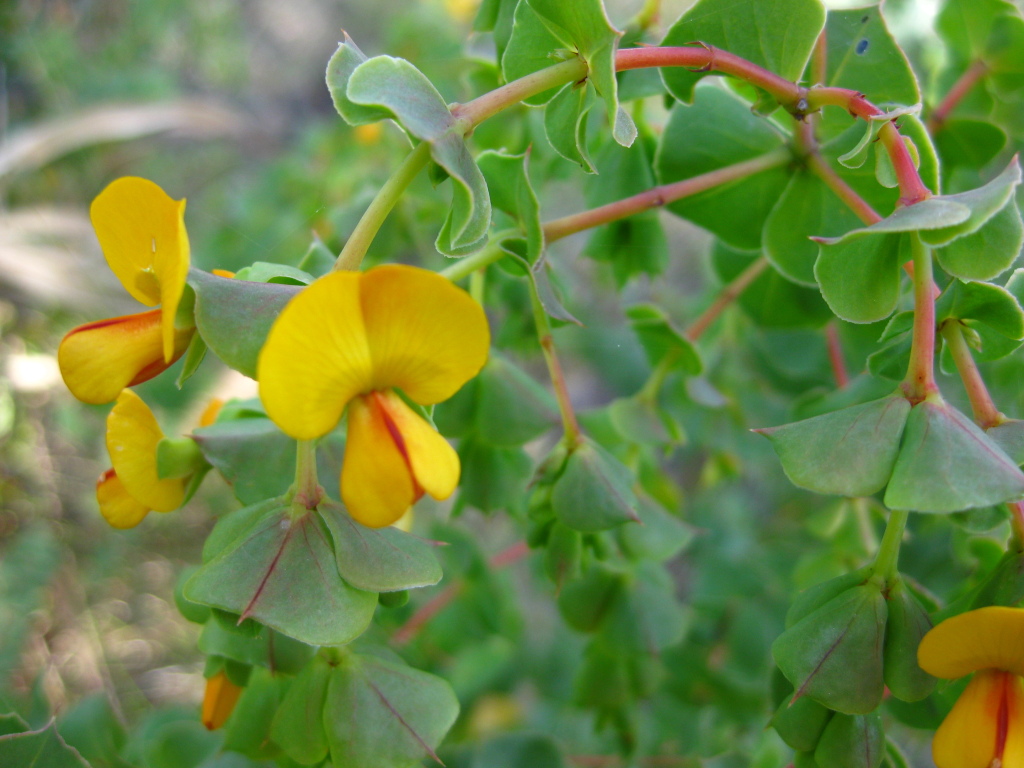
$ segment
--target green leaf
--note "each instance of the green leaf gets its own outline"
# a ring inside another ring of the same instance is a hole
[[[580,574],[582,555],[582,534],[563,525],[553,520],[544,547],[544,568],[546,574],[556,586],[559,594],[568,580],[577,578]]]
[[[375,122],[391,117],[391,113],[385,109],[357,104],[349,98],[347,92],[349,81],[355,69],[368,59],[343,30],[343,40],[328,62],[326,77],[327,86],[336,110],[349,125],[358,125]]]
[[[185,353],[181,370],[175,382],[176,388],[181,389],[185,382],[193,376],[205,358],[206,353],[208,349],[206,343],[200,334],[196,333],[193,336]]]
[[[885,234],[878,236],[851,240],[821,241],[819,245],[819,255],[815,263],[814,273],[823,297],[836,316],[851,323],[872,323],[886,318],[896,309],[900,288],[900,265],[906,257],[903,234]]]
[[[195,318],[198,330],[208,346],[225,364],[251,378],[256,379],[258,356],[273,323],[286,304],[301,290],[300,286],[272,283],[257,283],[219,277],[193,268],[189,272],[188,282],[196,292]]]
[[[62,550],[50,527],[41,521],[29,520],[6,542],[0,562],[0,627],[4,627],[0,635],[0,690],[8,690],[7,677],[21,665],[23,646],[36,611],[42,607],[46,588],[54,577],[62,561]]]
[[[220,746],[220,735],[209,732],[195,719],[179,719],[162,725],[145,746],[146,768],[196,768],[214,755]]]
[[[1015,296],[1009,290],[989,283],[975,282],[966,283],[953,279],[936,302],[936,316],[938,325],[949,318],[965,321],[975,328],[978,324],[982,324],[1001,336],[1014,340],[1024,339],[1024,311]]]
[[[1024,420],[1008,419],[1002,423],[988,429],[986,433],[1018,466],[1024,463]]]
[[[853,715],[837,713],[825,727],[814,753],[814,758],[819,768],[879,768],[885,753],[885,739],[879,715],[874,713]]]
[[[235,274],[234,279],[252,282],[271,283],[305,286],[313,282],[315,278],[310,274],[298,268],[283,264],[268,262],[258,261],[241,269]]]
[[[488,150],[478,156],[477,163],[486,181],[493,207],[508,214],[519,224],[526,236],[528,262],[534,264],[542,257],[544,246],[544,239],[541,225],[539,203],[529,179],[528,168],[529,153],[514,155]]]
[[[380,528],[369,528],[354,521],[341,506],[325,500],[318,509],[326,524],[332,539],[338,572],[348,583],[357,588],[374,592],[389,592],[416,588],[436,584],[442,577],[441,567],[434,553],[435,545],[391,526]]]
[[[631,277],[643,273],[654,275],[662,273],[669,262],[668,243],[656,210],[647,210],[596,228],[584,249],[586,256],[609,263],[619,286],[625,285]],[[653,143],[649,152],[646,136],[626,150],[610,140],[601,146],[594,160],[598,175],[586,185],[585,196],[588,207],[593,208],[644,192],[656,186],[651,163]]]
[[[722,48],[792,81],[800,80],[816,41],[825,24],[825,9],[819,0],[791,0],[783,4],[759,2],[755,0],[698,0],[671,26],[662,42],[665,47],[691,45],[696,41]],[[662,68],[662,76],[669,92],[676,98],[686,102],[693,101],[694,86],[706,73],[690,72],[680,67]]]
[[[824,729],[834,713],[807,696],[799,698],[791,699],[787,698],[777,709],[771,721],[772,726],[787,745],[798,751],[813,751]]]
[[[198,648],[210,658],[219,657],[234,664],[225,668],[231,678],[232,670],[246,677],[254,666],[274,669],[278,672],[293,673],[303,668],[313,655],[314,649],[289,637],[262,626],[248,618],[241,626],[234,625],[238,618],[235,613],[216,617],[206,623],[198,641]],[[255,634],[250,634],[242,630],[247,624],[255,626]],[[233,680],[237,685],[245,682],[244,678]],[[229,615],[233,620],[228,622]]]
[[[1024,23],[1017,8],[1006,0],[949,0],[936,20],[936,26],[951,53],[951,77],[956,77],[976,60],[981,60],[986,66],[986,82],[1002,98],[1016,98],[1024,87]]]
[[[917,661],[917,649],[924,636],[933,626],[928,614],[905,584],[901,577],[890,587],[887,595],[888,613],[884,649],[884,680],[892,695],[904,701],[917,701],[929,695],[935,689],[936,679],[922,670]]]
[[[61,718],[58,729],[66,744],[77,751],[94,768],[128,768],[129,764],[120,757],[120,753],[125,743],[125,728],[116,718],[105,693],[90,694],[77,703]]]
[[[766,328],[818,328],[831,320],[833,315],[818,290],[794,283],[770,266],[758,275],[738,296],[736,302],[759,326]],[[720,241],[716,241],[712,253],[712,263],[722,283],[728,284],[761,257],[760,252],[737,250]]]
[[[627,525],[619,527],[614,532],[620,548],[627,557],[636,560],[651,560],[657,562],[669,560],[688,547],[696,535],[696,529],[668,511],[658,503],[646,495],[639,494],[637,510],[640,520],[640,525]]]
[[[268,418],[243,418],[229,421],[219,421],[209,426],[194,429],[192,437],[206,458],[232,486],[236,496],[245,506],[282,495],[294,480],[296,451],[294,439],[287,436]]]
[[[559,57],[568,57],[570,53],[526,0],[521,0],[513,4],[515,8],[511,33],[508,43],[501,58],[502,73],[506,81],[510,82],[557,63]],[[523,100],[527,105],[538,106],[548,103],[558,90],[553,88]]]
[[[533,474],[534,460],[519,446],[502,447],[491,445],[478,434],[461,440],[458,449],[462,470],[460,485],[459,503],[467,504],[484,512],[515,509],[522,505],[527,486]]]
[[[667,413],[650,400],[636,396],[615,399],[607,408],[612,424],[617,432],[629,442],[641,445],[669,445],[682,442],[683,436],[678,426]]]
[[[910,115],[919,110],[919,105],[902,107],[891,110],[882,114],[869,116],[866,120],[866,125],[861,138],[855,146],[847,152],[836,159],[843,166],[849,169],[856,169],[863,166],[870,154],[870,148],[877,140],[878,133],[885,124],[900,117]]]
[[[486,183],[463,138],[466,127],[457,121],[432,83],[417,69],[406,60],[385,56],[379,56],[367,60],[352,72],[347,89],[348,98],[355,103],[384,108],[413,135],[430,144],[431,158],[448,173],[453,183],[452,207],[437,239],[438,251],[450,255],[463,254],[477,248],[486,236],[491,220],[491,207]]]
[[[632,490],[633,476],[625,466],[601,447],[587,438],[581,438],[566,460],[565,468],[554,485],[551,501],[555,513],[561,522],[571,528],[584,532],[594,532],[611,528],[626,522],[638,520],[635,510],[637,502]]]
[[[224,737],[224,749],[243,754],[255,760],[270,758],[280,755],[281,748],[270,739],[271,726],[276,713],[280,706],[284,692],[291,682],[288,678],[269,670],[260,668],[253,671],[226,724]],[[313,660],[311,655],[306,661]]]
[[[481,442],[498,447],[513,447],[522,445],[548,432],[558,418],[557,409],[552,395],[531,376],[523,371],[501,355],[491,354],[486,365],[479,375],[475,419],[475,433]],[[516,418],[510,420],[509,415],[514,413]]]
[[[328,532],[319,512],[305,512],[294,516],[287,507],[275,506],[258,518],[234,541],[201,567],[185,586],[184,592],[187,599],[237,613],[244,618],[249,616],[293,638],[312,645],[344,644],[358,637],[368,626],[376,604],[376,594],[355,589],[347,585],[339,575]]]
[[[12,712],[0,715],[0,736],[4,736],[26,732],[30,730],[29,725],[17,714]]]
[[[772,654],[781,671],[797,690],[796,697],[806,695],[831,709],[850,714],[871,713],[881,702],[884,687],[882,650],[886,618],[886,603],[877,585],[866,584],[845,591],[786,630],[772,645]]]
[[[296,676],[284,697],[272,722],[270,736],[290,758],[303,765],[317,765],[328,756],[329,747],[324,719],[327,691],[333,668],[324,657],[318,655]]]
[[[795,485],[817,492],[855,497],[870,495],[882,489],[889,480],[899,452],[900,440],[911,409],[909,402],[900,395],[889,397],[778,427],[756,430],[771,441],[788,477]]]
[[[972,233],[959,237],[948,245],[936,251],[936,257],[942,269],[952,276],[965,280],[990,280],[1009,268],[1017,258],[1024,243],[1024,224],[1015,200],[1011,197],[1003,208]]]
[[[549,101],[544,114],[544,124],[545,134],[552,148],[563,158],[580,166],[585,173],[597,173],[588,155],[586,131],[588,114],[593,102],[593,97],[588,88],[582,87],[575,83],[568,83]]]
[[[784,146],[784,138],[771,122],[752,113],[748,104],[720,88],[702,87],[695,90],[693,106],[676,105],[671,113],[656,154],[655,165],[659,181],[664,184],[684,180],[775,151]],[[708,230],[732,246],[744,249],[759,249],[765,221],[789,182],[789,174],[780,158],[779,166],[672,202],[666,207],[672,212]]]
[[[614,57],[617,44],[622,33],[613,27],[607,16],[602,0],[526,0],[555,37],[567,48],[574,50],[587,62],[588,70],[587,78],[604,101],[612,128],[612,137],[621,145],[629,147],[636,137],[636,129],[629,117],[619,109]]]
[[[785,627],[789,628],[848,589],[864,584],[872,575],[871,567],[867,566],[856,570],[816,584],[805,589],[796,595],[785,617]]]
[[[558,604],[560,612],[568,625],[579,631],[590,633],[597,631],[606,621],[621,593],[626,587],[628,575],[603,563],[595,563],[579,578],[568,582],[558,595]]]
[[[330,747],[332,765],[336,768],[418,768],[424,755],[436,758],[434,750],[455,721],[459,711],[459,704],[449,684],[440,678],[404,665],[368,655],[346,654],[330,676],[323,715]]]
[[[14,768],[89,768],[89,764],[79,754],[75,749],[67,745],[58,733],[53,720],[46,726],[38,730],[0,736],[0,764]]]
[[[1024,496],[1024,475],[1017,466],[980,428],[958,411],[940,400],[926,400],[914,406],[908,419],[904,439],[884,499],[885,505],[891,509],[904,509],[921,512],[943,513],[990,505]]]
[[[1019,162],[1015,159],[996,177],[981,187],[957,194],[945,196],[939,199],[965,206],[971,214],[966,218],[942,227],[929,227],[920,235],[926,244],[937,246],[946,245],[958,238],[976,231],[987,221],[1003,209],[1011,198],[1022,177]]]
[[[651,653],[664,650],[682,640],[689,626],[691,614],[675,597],[675,583],[662,565],[648,561],[642,561],[614,596],[602,632],[603,636],[615,647],[634,654]]]
[[[988,121],[964,119],[955,119],[944,123],[941,130],[934,136],[937,149],[942,160],[944,178],[949,178],[956,169],[970,169],[972,178],[976,179],[979,172],[998,156],[1007,143],[1007,135],[1001,128]],[[945,183],[943,188],[949,188],[949,184]]]
[[[764,254],[778,271],[789,280],[805,286],[816,286],[814,264],[819,252],[818,244],[810,239],[811,235],[837,236],[858,226],[860,221],[815,174],[805,170],[800,170],[793,174],[780,199],[765,221],[763,237]]]
[[[703,371],[703,363],[694,345],[674,327],[666,313],[659,307],[653,304],[634,304],[626,309],[625,313],[631,327],[641,343],[652,367],[656,367],[669,357],[673,368],[678,368],[690,376],[697,376]]]
[[[470,768],[564,768],[566,762],[556,741],[547,735],[514,733],[499,735],[490,739],[482,745],[473,760]]]
[[[881,7],[875,6],[841,10],[831,9],[828,13],[825,28],[827,47],[825,56],[827,71],[826,84],[833,87],[841,87],[868,94],[875,104],[916,105],[922,100],[916,77],[907,58],[889,31]]]

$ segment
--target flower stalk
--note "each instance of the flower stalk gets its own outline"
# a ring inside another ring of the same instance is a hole
[[[926,246],[917,233],[910,233],[913,269],[914,305],[914,320],[910,361],[907,374],[901,385],[902,390],[911,403],[917,404],[938,391],[934,376],[935,336],[936,323],[932,257],[931,250]]]
[[[875,558],[872,568],[873,575],[881,579],[886,584],[890,584],[898,577],[898,557],[909,513],[905,510],[891,510],[889,519]]]
[[[972,407],[974,421],[983,429],[988,429],[1001,423],[1006,419],[995,405],[982,378],[965,339],[961,323],[956,320],[950,320],[943,323],[940,330],[952,357],[964,386]]]

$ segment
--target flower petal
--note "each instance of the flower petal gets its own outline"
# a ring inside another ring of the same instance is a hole
[[[396,386],[415,402],[426,405],[448,399],[468,380],[478,373],[486,361],[490,339],[489,330],[483,309],[466,292],[437,273],[404,265],[386,265],[371,269],[362,275],[360,299],[373,366],[372,389],[383,390]]]
[[[153,414],[143,400],[131,390],[124,389],[107,418],[106,443],[115,472],[129,494],[142,504],[153,510],[163,512],[175,510],[183,503],[185,492],[185,478],[160,479],[157,473],[156,451],[158,443],[164,436]]]
[[[932,746],[933,759],[938,768],[988,768],[996,755],[996,743],[999,712],[1004,684],[1003,678],[1007,673],[985,669],[974,676],[936,732]]]
[[[1007,730],[1005,745],[1001,759],[1003,768],[1024,768],[1024,678],[1011,674],[1006,682]]]
[[[353,519],[369,527],[385,527],[401,518],[422,492],[416,487],[408,463],[396,443],[383,410],[375,395],[355,397],[349,405],[347,438],[341,476],[341,497]]]
[[[1024,609],[1000,606],[991,606],[974,610],[947,619],[927,632],[918,649],[918,663],[923,670],[937,677],[952,679],[959,678],[978,670],[989,669],[1003,670],[1024,676]]]
[[[114,400],[124,388],[149,380],[174,363],[186,350],[194,332],[194,328],[175,330],[171,360],[167,360],[163,354],[160,309],[147,312],[107,319],[76,327],[65,336],[58,349],[58,362],[65,383],[76,398],[86,403],[101,404]]]
[[[128,292],[146,306],[161,304],[163,323],[163,346],[165,361],[169,362],[174,348],[174,318],[185,285],[190,259],[190,249],[184,222],[185,200],[177,201],[168,196],[157,184],[139,177],[123,177],[109,184],[94,200],[90,209],[90,217],[108,264]]]
[[[233,711],[243,689],[228,678],[223,670],[207,679],[201,714],[201,721],[208,730],[218,729],[224,725]]]
[[[136,500],[129,494],[113,469],[108,469],[98,480],[96,488],[96,494],[101,514],[112,527],[120,529],[127,529],[135,527],[148,513],[150,509]]]
[[[458,484],[460,473],[460,465],[458,455],[448,442],[427,422],[410,408],[392,389],[382,393],[373,393],[383,408],[385,417],[393,426],[392,430],[400,437],[399,449],[410,467],[417,486],[434,498],[440,500],[451,496]]]
[[[360,273],[336,272],[319,279],[296,295],[285,307],[272,327],[259,357],[258,372],[261,399],[271,419],[287,434],[297,439],[312,439],[328,433],[338,423],[347,401],[371,389],[371,364],[359,299]]]

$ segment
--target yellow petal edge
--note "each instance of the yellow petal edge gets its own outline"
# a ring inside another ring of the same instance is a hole
[[[918,650],[918,662],[923,670],[937,677],[948,679],[955,679],[979,670],[990,669],[1002,670],[1024,676],[1024,609],[999,606],[991,606],[970,611],[947,619],[930,630],[921,641]]]

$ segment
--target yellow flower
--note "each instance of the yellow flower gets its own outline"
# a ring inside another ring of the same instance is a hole
[[[922,669],[937,677],[953,679],[976,673],[936,733],[932,748],[934,762],[941,768],[1024,768],[1024,625],[1024,609],[998,606],[975,610],[947,619],[928,632],[918,648],[918,662]]]
[[[130,528],[135,526],[151,511],[167,512],[177,509],[184,502],[187,478],[159,478],[157,468],[157,447],[164,436],[152,412],[141,398],[129,389],[124,389],[118,397],[116,403],[108,416],[106,442],[113,467],[101,476],[97,484],[97,498],[101,513],[110,525],[116,528]]]
[[[190,261],[189,245],[183,217],[185,200],[175,201],[153,182],[138,177],[123,177],[109,184],[92,203],[90,216],[108,265],[129,293],[146,306],[161,305],[158,310],[91,323],[73,329],[62,341],[58,350],[58,360],[65,383],[77,399],[96,404],[113,401],[124,388],[152,378],[173,363],[186,349],[195,328],[175,329],[175,317],[184,289]]]
[[[222,670],[207,679],[201,714],[201,721],[208,730],[215,730],[223,726],[230,716],[238,700],[243,688],[232,682]]]
[[[341,480],[342,498],[354,518],[367,526],[382,527],[397,521],[424,492],[440,500],[453,493],[459,478],[459,459],[449,444],[393,390],[399,389],[413,402],[426,406],[448,399],[484,366],[489,345],[489,331],[483,310],[467,293],[436,273],[404,265],[387,265],[364,272],[335,272],[316,281],[290,301],[272,328],[259,360],[260,395],[269,416],[286,434],[300,440],[311,440],[332,431],[349,405],[347,442]]]

